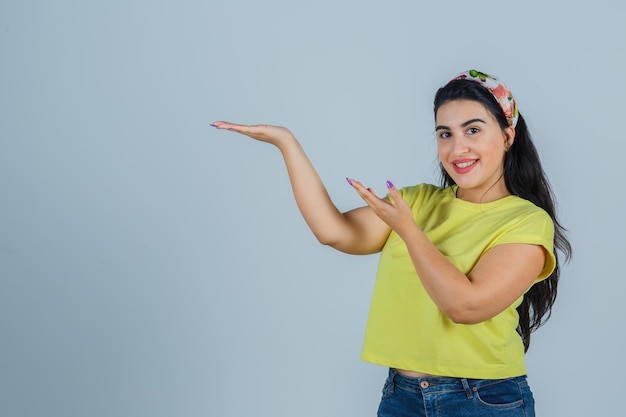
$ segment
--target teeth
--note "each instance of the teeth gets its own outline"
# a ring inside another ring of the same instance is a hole
[[[476,162],[475,160],[473,161],[467,162],[456,164],[457,167],[461,168],[465,168],[469,166],[474,164]]]

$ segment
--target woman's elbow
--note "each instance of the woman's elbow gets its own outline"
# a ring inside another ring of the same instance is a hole
[[[482,311],[477,310],[466,307],[451,307],[442,312],[455,324],[463,324],[467,325],[476,324],[483,322],[492,317]]]
[[[314,232],[314,235],[318,242],[323,245],[328,246],[335,247],[339,242],[339,240],[336,235],[330,233],[318,232]]]

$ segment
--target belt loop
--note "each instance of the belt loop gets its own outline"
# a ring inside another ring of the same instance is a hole
[[[390,370],[388,378],[389,379],[388,392],[393,393],[395,392],[396,383],[395,379],[398,374],[397,370],[394,368],[390,368]]]
[[[390,374],[389,376],[391,381],[395,386],[395,379],[398,374],[398,371],[394,368],[390,368]]]
[[[466,378],[463,378],[461,379],[467,398],[470,399],[473,397],[473,393]]]

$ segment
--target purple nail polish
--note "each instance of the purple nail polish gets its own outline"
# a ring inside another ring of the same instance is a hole
[[[391,181],[387,181],[386,184],[388,189],[392,189],[394,186],[392,182]]]
[[[346,180],[350,186],[353,186],[353,184],[350,178],[346,177]]]
[[[217,128],[218,126],[213,123],[211,123],[210,126]]]

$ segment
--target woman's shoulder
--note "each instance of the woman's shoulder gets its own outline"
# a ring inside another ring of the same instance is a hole
[[[403,198],[409,206],[418,206],[423,208],[435,204],[439,204],[446,200],[450,201],[454,200],[455,194],[453,187],[448,187],[442,188],[442,187],[427,183],[422,183],[405,187],[404,187],[399,190]]]
[[[528,200],[517,196],[512,196],[507,199],[506,203],[499,212],[498,216],[500,217],[510,230],[515,230],[521,233],[525,233],[529,235],[544,235],[549,237],[548,241],[552,241],[554,232],[554,221],[547,211]]]
[[[511,196],[511,198],[507,199],[507,206],[511,209],[524,214],[550,218],[549,214],[542,208],[538,206],[529,200],[518,196]]]
[[[426,198],[434,196],[438,196],[455,195],[451,187],[442,188],[442,187],[427,183],[421,183],[415,185],[407,186],[400,189],[400,193],[402,194],[405,199],[413,199],[410,197],[419,198]]]

